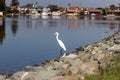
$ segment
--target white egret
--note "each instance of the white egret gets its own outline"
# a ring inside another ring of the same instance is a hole
[[[63,42],[61,42],[63,41],[58,38],[59,34],[58,32],[53,33],[57,36],[56,37],[58,43],[61,48],[61,52],[62,54],[62,49],[66,52],[66,48]],[[62,57],[66,56],[66,54],[65,52],[64,55]]]

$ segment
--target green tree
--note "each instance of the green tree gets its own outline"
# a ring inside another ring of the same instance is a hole
[[[27,14],[31,13],[30,12],[30,10],[28,9],[24,12]]]
[[[5,4],[5,0],[0,0],[0,11],[5,11],[6,5]]]
[[[17,0],[12,0],[11,2],[11,6],[18,6],[19,5],[19,1]]]
[[[58,6],[57,5],[53,5],[49,4],[48,7],[48,9],[49,7],[51,11],[57,11],[58,10]]]
[[[113,3],[111,6],[110,4],[110,9],[113,10],[117,9],[116,8],[116,7]]]
[[[33,3],[29,3],[24,6],[28,8],[29,8],[33,6]]]

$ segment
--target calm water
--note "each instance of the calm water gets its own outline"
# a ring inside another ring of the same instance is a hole
[[[0,19],[0,72],[3,73],[7,71],[10,71],[15,72],[24,68],[28,65],[41,64],[43,61],[51,59],[57,57],[59,57],[60,53],[60,48],[58,45],[54,35],[53,36],[54,32],[58,31],[60,34],[60,39],[62,39],[67,48],[67,52],[71,52],[75,50],[75,48],[92,43],[110,35],[118,31],[120,24],[119,20],[104,20],[100,19],[78,18],[50,18],[30,17],[19,17],[15,18],[9,17],[10,18]]]

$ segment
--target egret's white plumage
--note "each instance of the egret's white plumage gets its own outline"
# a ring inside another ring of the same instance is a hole
[[[53,33],[56,35],[56,38],[59,45],[65,52],[66,50],[66,48],[63,42],[61,42],[63,41],[58,38],[59,34],[58,32]],[[65,57],[65,54],[64,55]]]

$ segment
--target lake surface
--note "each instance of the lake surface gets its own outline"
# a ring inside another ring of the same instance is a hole
[[[0,20],[0,73],[4,73],[7,71],[15,72],[23,69],[27,66],[29,65],[40,64],[44,61],[52,59],[60,56],[60,48],[58,44],[54,35],[54,32],[58,31],[60,34],[59,38],[63,41],[67,49],[67,53],[75,51],[75,48],[89,44],[90,44],[111,35],[119,30],[120,25],[120,21],[118,20],[110,20],[90,18],[68,17],[43,17],[45,18],[37,17],[8,17],[3,19],[1,17]]]

